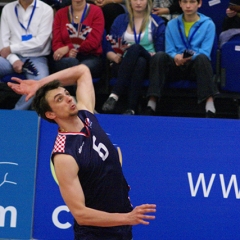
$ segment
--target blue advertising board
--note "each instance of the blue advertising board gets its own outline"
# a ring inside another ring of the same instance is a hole
[[[38,127],[38,119],[36,113],[29,111],[18,111],[17,115],[15,111],[3,110],[0,113],[0,193],[0,239],[32,239],[33,214],[34,194],[37,151]]]
[[[147,226],[141,225],[133,227],[134,240],[187,239],[240,239],[240,230],[238,226],[240,221],[239,210],[239,204],[240,194],[239,190],[240,178],[240,169],[238,168],[240,152],[239,144],[240,140],[240,124],[239,120],[185,118],[109,115],[97,115],[102,127],[108,134],[113,143],[120,148],[122,154],[123,170],[131,189],[130,194],[131,201],[134,206],[145,203],[157,203],[156,219]],[[50,156],[57,130],[56,126],[41,120],[41,124],[35,209],[34,239],[62,239],[67,240],[73,239],[72,226],[72,217],[61,198],[58,187],[51,172],[50,165]]]
[[[58,128],[56,124],[49,123],[41,118],[40,127],[40,134],[39,143],[38,158],[37,171],[36,192],[35,202],[34,217],[34,224],[33,237],[34,239],[63,240],[73,239],[73,232],[72,227],[73,219],[68,209],[63,201],[59,191],[58,185],[51,170],[50,158]]]

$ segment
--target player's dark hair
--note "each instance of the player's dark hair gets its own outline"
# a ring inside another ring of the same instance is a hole
[[[52,123],[56,123],[55,121],[46,117],[45,113],[48,111],[52,111],[51,107],[50,107],[48,102],[46,99],[46,94],[50,91],[55,89],[61,86],[59,80],[54,80],[44,85],[40,88],[37,91],[33,100],[32,106],[39,116],[48,121]]]

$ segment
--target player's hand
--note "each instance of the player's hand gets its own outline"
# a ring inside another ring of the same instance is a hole
[[[17,83],[7,82],[9,83],[7,83],[10,88],[15,92],[22,95],[26,95],[26,101],[27,101],[32,97],[34,96],[36,92],[39,88],[39,82],[34,80],[24,80],[14,77],[10,78]]]
[[[128,214],[129,225],[135,225],[139,224],[148,225],[149,223],[148,219],[149,220],[154,220],[155,218],[156,217],[152,215],[148,215],[148,213],[155,213],[156,211],[156,205],[154,204],[144,204],[136,207],[130,212]]]

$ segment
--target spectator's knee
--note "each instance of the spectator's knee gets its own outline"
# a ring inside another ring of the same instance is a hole
[[[151,57],[151,61],[152,63],[165,61],[165,60],[167,56],[168,55],[164,52],[157,52],[156,54]]]
[[[200,55],[196,56],[195,61],[203,62],[208,61],[209,62],[210,61],[208,57],[204,54],[198,54]]]

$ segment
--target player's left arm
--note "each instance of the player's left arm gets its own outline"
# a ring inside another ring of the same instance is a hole
[[[65,202],[78,224],[83,225],[89,226],[110,227],[124,225],[132,225],[141,224],[148,225],[150,220],[154,220],[156,216],[148,215],[148,213],[156,213],[156,204],[145,204],[135,207],[134,210],[128,213],[110,213],[90,208],[85,205],[85,198],[83,190],[81,184],[81,178],[79,181],[78,174],[79,168],[75,160],[72,156],[64,154],[58,154],[54,156],[54,166],[56,174],[59,184],[61,194]]]

